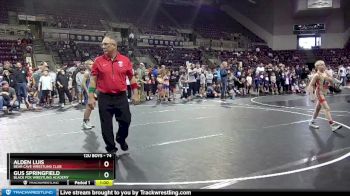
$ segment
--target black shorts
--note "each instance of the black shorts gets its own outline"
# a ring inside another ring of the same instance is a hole
[[[51,91],[51,97],[54,97],[55,95],[55,91],[53,91],[55,90]]]
[[[144,84],[144,91],[147,92],[151,90],[151,84]]]
[[[170,91],[172,91],[176,90],[176,83],[174,84],[170,84]]]
[[[188,83],[189,85],[189,90],[190,94],[188,95],[192,95],[193,94],[194,96],[195,92],[196,82],[192,82]]]
[[[44,99],[49,98],[51,94],[51,91],[49,90],[42,90],[42,95]]]

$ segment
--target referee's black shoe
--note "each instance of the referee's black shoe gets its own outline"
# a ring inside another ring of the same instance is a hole
[[[118,148],[109,149],[108,150],[106,146],[106,151],[111,154],[116,154],[116,153],[118,150]]]
[[[116,139],[117,143],[119,143],[120,146],[123,151],[127,151],[128,149],[128,145],[125,140],[123,140],[119,138]]]

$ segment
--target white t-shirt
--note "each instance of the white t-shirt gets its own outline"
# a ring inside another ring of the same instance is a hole
[[[78,72],[76,75],[76,82],[78,86],[81,86],[84,78],[84,73]]]
[[[208,73],[206,76],[207,82],[208,84],[212,84],[213,78],[214,78],[213,73]]]
[[[195,73],[195,71],[194,70],[188,69],[188,77],[189,83],[194,82],[196,82]]]
[[[52,87],[52,82],[53,82],[51,77],[48,75],[46,76],[41,76],[39,80],[39,81],[41,84],[41,90],[50,90],[54,89]]]
[[[69,77],[68,85],[68,89],[71,89],[73,86],[73,81],[72,77]]]
[[[333,77],[334,73],[332,69],[328,69],[327,71],[326,69],[327,74],[328,74]]]
[[[346,75],[346,71],[345,67],[341,67],[340,69],[339,67],[338,74],[340,77],[345,77]],[[343,70],[342,74],[341,72],[340,74],[340,70]]]
[[[181,75],[179,79],[179,86],[183,88],[187,88],[188,87],[188,83],[187,82],[188,76],[186,75]]]
[[[263,67],[257,67],[256,70],[256,74],[260,74],[258,73],[263,72],[265,71],[265,68]]]
[[[289,77],[287,76],[286,75],[285,81],[285,85],[289,85],[290,83]]]
[[[247,76],[246,79],[248,85],[251,86],[252,84],[252,77],[251,76]]]
[[[194,70],[197,74],[199,76],[201,75],[202,69],[203,68],[194,68]],[[199,77],[197,78],[199,79]]]
[[[200,76],[200,83],[201,85],[206,83],[206,78],[203,72]]]
[[[52,79],[52,81],[56,81],[56,78],[57,76],[55,72],[49,72],[49,74]]]

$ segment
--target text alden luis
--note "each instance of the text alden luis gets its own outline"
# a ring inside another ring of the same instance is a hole
[[[62,167],[62,165],[60,164],[45,164],[45,161],[43,160],[14,160],[13,164],[13,168],[16,169],[61,169]]]

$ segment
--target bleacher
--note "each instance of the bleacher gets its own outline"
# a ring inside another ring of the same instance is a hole
[[[0,40],[0,62],[8,61],[12,63],[21,62],[25,61],[24,60],[23,53],[24,55],[24,48],[22,44],[18,45],[17,41],[15,40]]]
[[[155,58],[158,64],[159,65],[163,65],[162,64],[173,67],[178,67],[184,65],[186,61],[195,62],[200,62],[201,60],[202,55],[202,51],[198,49],[175,48],[170,47],[140,47],[139,50],[142,54],[148,54]]]
[[[148,35],[176,35],[179,33],[175,29],[179,27],[191,27],[204,38],[215,39],[232,40],[237,35],[241,35],[247,37],[253,42],[265,42],[258,37],[232,18],[218,8],[211,6],[203,5],[198,7],[191,5],[171,5],[161,4],[153,5],[151,1],[123,0],[105,1],[103,5],[92,0],[86,0],[83,5],[80,1],[71,1],[63,0],[59,1],[51,0],[42,1],[38,0],[32,0],[33,4],[32,9],[24,9],[24,0],[16,0],[8,1],[0,0],[1,5],[0,10],[0,22],[8,22],[8,11],[12,11],[20,13],[40,15],[41,14],[52,17],[51,25],[63,28],[103,29],[100,19],[109,21],[126,22],[132,23],[139,29],[141,33]],[[242,52],[239,56],[236,52],[228,51],[216,51],[215,54],[220,60],[226,60],[232,58],[236,58],[240,60],[245,64],[254,65],[261,62],[266,64],[271,62],[280,63],[284,63],[292,66],[306,63],[306,56],[305,52],[292,50],[278,51],[273,51],[267,47],[261,46],[259,51]],[[58,53],[63,63],[69,63],[73,61],[83,61],[87,59],[92,59],[103,52],[98,44],[86,44],[71,42],[51,42],[46,45]],[[153,47],[141,48],[140,52],[149,54],[158,60],[159,64],[183,65],[185,61],[201,61],[203,55],[199,49],[188,49]],[[317,49],[311,51],[316,59],[324,59],[329,65],[334,66],[349,63],[350,41],[345,49]],[[16,53],[11,53],[11,42],[2,41],[0,47],[0,61],[8,60],[13,61],[19,58],[23,58],[23,50],[16,50]]]

